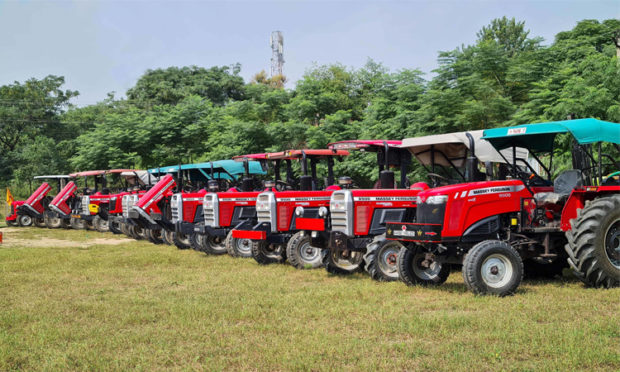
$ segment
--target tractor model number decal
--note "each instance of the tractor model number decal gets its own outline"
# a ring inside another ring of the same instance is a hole
[[[326,197],[309,197],[289,198],[277,198],[276,200],[279,202],[289,202],[310,201],[329,201],[330,197],[328,196]]]
[[[395,201],[414,202],[418,199],[415,197],[353,197],[354,201]]]

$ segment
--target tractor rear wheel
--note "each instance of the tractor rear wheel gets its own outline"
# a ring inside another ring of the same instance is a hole
[[[19,226],[23,227],[27,227],[32,226],[33,222],[33,218],[31,216],[27,215],[19,215],[17,218],[17,222]]]
[[[173,232],[173,236],[172,234],[174,245],[179,249],[188,249],[192,246],[191,245],[189,238],[187,235],[179,232]]]
[[[121,227],[121,223],[117,221],[110,221],[109,219],[109,230],[114,234],[121,234],[122,232]]]
[[[423,251],[417,247],[411,250],[402,246],[397,261],[397,267],[399,279],[409,286],[420,285],[425,286],[440,285],[446,281],[450,273],[451,265],[449,264],[438,262],[433,255]]]
[[[593,287],[611,288],[620,286],[620,194],[608,197],[600,198],[586,203],[585,207],[578,211],[577,218],[571,221],[572,229],[567,232],[568,244],[564,247],[569,256],[568,262],[575,275],[587,285]]]
[[[326,271],[332,274],[346,275],[361,271],[363,270],[364,266],[363,254],[360,252],[347,250],[335,251],[329,248],[323,258],[323,263]]]
[[[77,219],[72,217],[70,219],[70,224],[72,228],[78,230],[85,229],[85,221],[81,219]]]
[[[37,227],[41,228],[46,227],[45,220],[42,218],[35,218],[34,221],[34,225]]]
[[[230,231],[226,237],[225,244],[228,254],[234,257],[240,257],[247,258],[252,257],[252,241],[249,239],[240,239],[232,237],[232,231]]]
[[[163,229],[160,229],[163,243],[167,244],[168,245],[172,245],[174,244],[173,237],[174,232]]]
[[[367,271],[372,279],[379,281],[394,281],[398,280],[398,256],[400,251],[403,246],[397,241],[387,240],[383,234],[375,237],[371,243],[367,246],[367,250],[364,256]]]
[[[464,259],[462,272],[465,283],[469,290],[476,294],[483,295],[496,295],[501,297],[514,294],[523,277],[523,262],[517,251],[507,242],[496,240],[487,240],[477,244],[469,250]]]
[[[290,238],[286,248],[286,255],[289,263],[294,267],[298,269],[314,269],[322,266],[322,257],[323,251],[321,248],[313,247],[310,243],[310,237],[306,234],[302,235],[302,232],[297,232]]]
[[[275,263],[282,263],[286,261],[286,247],[282,244],[270,244],[269,242],[262,240],[252,240],[251,252],[252,256],[259,264],[263,265]]]
[[[146,229],[144,231],[145,238],[150,242],[154,244],[161,244],[163,243],[162,236],[162,230]]]
[[[104,219],[97,215],[98,216],[95,216],[92,223],[94,227],[98,232],[102,232],[102,233],[110,231],[109,226],[109,221]]]

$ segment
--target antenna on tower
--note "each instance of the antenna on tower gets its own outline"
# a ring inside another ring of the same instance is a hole
[[[273,31],[270,38],[270,42],[272,50],[271,67],[271,77],[278,75],[283,75],[283,66],[284,62],[283,55],[283,37],[281,31]]]

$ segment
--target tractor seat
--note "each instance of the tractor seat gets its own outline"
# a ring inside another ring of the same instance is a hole
[[[561,173],[554,181],[554,192],[543,192],[535,194],[534,198],[539,205],[552,204],[563,204],[574,189],[583,186],[582,174],[580,170],[568,170]]]

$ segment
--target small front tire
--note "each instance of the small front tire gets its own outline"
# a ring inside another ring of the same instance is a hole
[[[310,237],[306,234],[302,235],[302,232],[297,232],[290,238],[286,248],[286,254],[288,262],[294,267],[298,269],[313,269],[321,267],[323,263],[322,262],[323,250],[317,247],[313,247],[310,242]]]
[[[239,257],[248,258],[252,257],[252,240],[248,239],[240,239],[232,237],[232,231],[230,231],[226,237],[225,244],[228,254],[233,257]]]
[[[487,240],[477,244],[469,250],[464,259],[462,272],[465,283],[469,290],[478,295],[495,295],[501,297],[514,294],[522,280],[524,271],[523,262],[517,251],[511,245],[506,242],[497,240]]]

